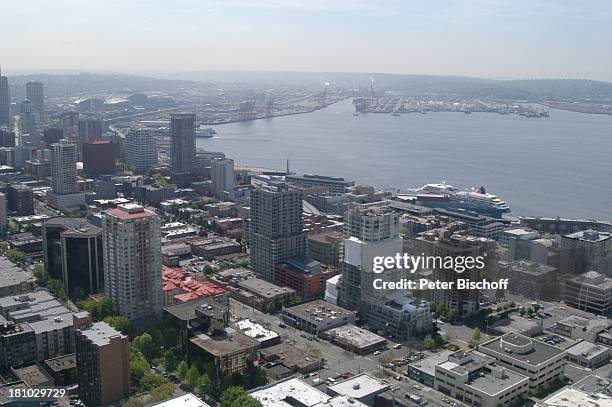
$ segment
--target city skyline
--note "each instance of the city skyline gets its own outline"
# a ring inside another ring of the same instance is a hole
[[[371,2],[270,0],[192,1],[175,2],[170,9],[162,1],[148,2],[136,1],[125,4],[121,2],[92,2],[86,10],[75,6],[79,3],[66,0],[51,4],[37,0],[26,4],[9,4],[5,9],[6,22],[0,30],[1,35],[19,32],[20,42],[5,42],[0,46],[4,73],[11,75],[27,70],[58,71],[90,70],[173,75],[195,71],[219,71],[361,72],[380,73],[453,75],[502,79],[525,78],[582,78],[610,81],[612,76],[606,69],[612,61],[605,39],[611,35],[612,6],[604,1],[591,2],[588,7],[568,1],[438,1],[425,3],[389,1]],[[73,16],[60,27],[48,27],[45,48],[37,48],[40,30],[68,12]],[[160,58],[162,50],[173,49],[172,58]],[[23,53],[24,48],[37,49],[37,53]]]

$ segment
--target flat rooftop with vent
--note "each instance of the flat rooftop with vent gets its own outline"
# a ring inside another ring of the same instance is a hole
[[[287,308],[283,308],[283,319],[288,323],[308,332],[317,333],[348,324],[355,324],[356,317],[356,313],[322,300],[316,300],[303,303]]]

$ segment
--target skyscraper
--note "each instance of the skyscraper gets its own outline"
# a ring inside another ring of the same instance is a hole
[[[103,174],[113,174],[115,171],[115,147],[109,140],[90,140],[82,144],[83,170],[88,176],[97,177]]]
[[[223,199],[225,192],[231,193],[234,189],[234,161],[231,159],[224,159],[220,160],[213,160],[211,163],[211,179],[215,195],[218,199]]]
[[[131,130],[126,136],[124,143],[124,162],[138,172],[144,172],[156,166],[158,161],[158,159],[155,142],[152,133],[146,129],[140,129],[136,130]]]
[[[265,279],[269,281],[275,281],[275,270],[278,265],[291,257],[305,255],[305,235],[303,231],[302,193],[295,190],[289,190],[286,184],[280,183],[275,185],[271,184],[265,187],[253,190],[251,194],[250,222],[249,227],[249,238],[251,250],[251,262],[253,269]]]
[[[172,114],[170,123],[171,139],[171,171],[175,174],[191,174],[195,161],[195,114]]]
[[[85,294],[99,293],[103,291],[103,267],[102,230],[80,218],[58,217],[46,221],[42,226],[42,233],[45,269],[51,277],[63,281],[66,292],[72,295],[76,293]]]
[[[388,293],[382,290],[374,290],[373,283],[374,278],[382,278],[386,281],[395,281],[395,278],[388,275],[373,273],[373,257],[378,256],[394,256],[398,253],[402,253],[403,242],[399,235],[399,214],[381,202],[379,205],[356,205],[345,214],[345,233],[348,237],[344,242],[344,259],[341,265],[342,271],[342,290],[339,302],[341,306],[353,310],[359,310],[364,302],[372,298]],[[386,270],[385,274],[391,274],[392,270]]]
[[[450,282],[455,282],[453,288],[446,290],[434,290],[433,295],[435,302],[443,304],[456,311],[459,317],[464,317],[477,311],[480,307],[480,289],[458,289],[456,283],[457,279],[468,279],[472,281],[477,281],[491,269],[491,265],[495,263],[495,242],[489,239],[453,234],[448,238],[435,240],[433,244],[434,255],[440,258],[477,257],[482,256],[485,266],[482,270],[476,267],[468,268],[462,273],[458,273],[454,269],[442,266],[434,268],[433,281]]]
[[[91,118],[84,118],[78,120],[78,131],[79,141],[82,143],[92,140],[100,139],[102,136],[102,121],[97,119]]]
[[[36,130],[36,123],[37,119],[34,111],[33,104],[27,99],[21,103],[20,110],[19,118],[20,126],[20,133],[19,131],[20,138],[19,145],[24,145],[21,141],[21,136],[24,134],[28,134]]]
[[[131,320],[142,320],[153,319],[161,316],[163,302],[161,262],[161,222],[158,215],[135,204],[125,204],[106,211],[102,225],[103,231],[104,272],[105,292],[117,305],[120,314]]]
[[[33,112],[36,116],[39,122],[45,122],[44,97],[44,87],[43,83],[36,81],[26,82],[26,98],[31,101],[33,108]]]
[[[7,76],[1,76],[1,66],[0,68],[0,126],[5,125],[10,125],[10,93]]]
[[[51,157],[51,171],[53,192],[58,195],[74,194],[77,190],[76,150],[76,145],[65,139],[63,139],[58,142],[50,145]]]

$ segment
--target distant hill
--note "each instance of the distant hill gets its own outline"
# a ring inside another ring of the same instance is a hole
[[[12,76],[8,77],[9,85],[11,89],[11,97],[25,97],[25,84],[30,81],[39,81],[45,83],[45,92],[47,96],[72,96],[90,92],[94,92],[114,90],[118,92],[133,93],[174,89],[187,86],[203,86],[204,83],[193,81],[184,80],[162,79],[134,75],[114,74],[81,73],[77,74],[33,74]]]
[[[133,75],[88,73],[72,74],[36,74],[9,76],[12,95],[18,97],[25,95],[25,83],[32,80],[44,82],[47,96],[76,95],[89,92],[112,91],[130,93],[165,90],[176,90],[182,87],[208,87],[215,83],[223,83],[232,82],[273,87],[285,84],[299,85],[323,88],[325,83],[331,83],[341,87],[356,89],[360,86],[368,89],[373,79],[375,91],[396,91],[416,95],[453,95],[469,98],[486,98],[535,101],[550,100],[588,100],[612,103],[612,83],[579,79],[497,80],[455,76],[347,73],[270,72],[246,71],[212,71],[208,72],[189,72],[171,75],[161,75],[157,78]]]

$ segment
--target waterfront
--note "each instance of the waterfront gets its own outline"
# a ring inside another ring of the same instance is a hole
[[[497,194],[508,203],[516,214],[612,219],[612,116],[583,114],[552,109],[549,118],[528,118],[516,115],[443,113],[390,115],[386,114],[364,114],[354,117],[352,103],[348,100],[313,113],[216,126],[219,135],[211,139],[197,139],[198,147],[222,152],[236,160],[237,165],[284,168],[286,158],[290,159],[291,171],[343,176],[356,182],[385,187],[405,188],[444,180],[458,187],[473,187],[484,185],[488,192]]]

